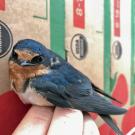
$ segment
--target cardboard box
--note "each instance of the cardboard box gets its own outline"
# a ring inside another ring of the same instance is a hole
[[[118,0],[111,0],[110,3],[109,8],[110,6],[111,31],[109,36],[111,37],[110,40],[110,58],[111,58],[109,62],[111,63],[110,76],[110,90],[106,91],[111,94],[120,101],[123,103],[119,104],[114,102],[113,103],[121,107],[124,107],[128,109],[128,111],[125,115],[119,116],[113,116],[116,121],[116,122],[121,128],[124,133],[130,135],[135,133],[134,127],[135,127],[135,98],[135,93],[134,66],[134,61],[135,53],[134,55],[135,47],[135,41],[134,37],[135,27],[135,9],[134,11],[135,2],[132,0],[122,0],[124,1]],[[115,133],[110,133],[110,131],[104,123],[100,128],[100,130],[105,132],[110,135],[114,134]]]

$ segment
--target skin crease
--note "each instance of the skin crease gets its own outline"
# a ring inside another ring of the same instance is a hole
[[[83,116],[82,112],[78,110],[65,108],[56,107],[55,109],[51,107],[46,107],[32,106],[32,107],[27,113],[21,122],[15,130],[12,135],[31,135],[29,134],[36,135],[78,135],[100,135],[97,127],[95,123],[91,120],[90,116],[86,114]]]
[[[53,114],[53,112],[54,108],[46,107],[33,106],[27,113],[21,122],[15,130],[12,135],[46,135],[48,131],[49,125],[50,125]]]

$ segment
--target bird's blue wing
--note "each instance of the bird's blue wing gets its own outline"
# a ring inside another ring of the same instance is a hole
[[[45,75],[32,80],[32,86],[40,93],[46,97],[49,101],[58,106],[65,107],[70,107],[84,111],[89,112],[95,112],[99,114],[105,114],[103,115],[112,114],[120,114],[125,112],[126,110],[115,106],[110,102],[100,95],[95,91],[92,89],[92,85],[88,81],[84,82],[79,82],[75,84],[71,83],[68,82],[62,74],[58,73],[54,73],[53,75]]]
[[[68,83],[63,77],[61,74],[56,73],[52,76],[53,75],[45,75],[34,78],[30,80],[31,87],[33,87],[36,91],[36,92],[40,94],[44,97],[50,102],[57,106],[64,107],[71,107],[68,102],[64,97],[64,88],[65,88],[64,86],[68,85]]]
[[[70,104],[75,107],[74,108],[88,112],[95,112],[99,114],[105,114],[103,115],[113,114],[121,114],[126,112],[126,110],[113,105],[113,104],[102,96],[100,95],[91,88],[86,87],[89,84],[85,84],[85,86],[84,88],[84,84],[79,84],[81,85],[76,85],[68,86],[68,89],[67,87],[65,92],[67,96],[68,95],[69,98],[66,100],[70,101]]]

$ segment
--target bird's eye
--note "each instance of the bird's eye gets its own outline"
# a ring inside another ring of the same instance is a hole
[[[18,58],[18,54],[14,51],[13,51],[12,56],[15,60],[16,59]]]
[[[40,55],[38,56],[34,56],[36,57],[32,58],[31,63],[36,64],[41,63],[43,61],[43,57]]]

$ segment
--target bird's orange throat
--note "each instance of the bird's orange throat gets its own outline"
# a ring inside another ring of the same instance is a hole
[[[9,71],[11,83],[11,88],[18,92],[22,92],[23,91],[23,87],[26,80],[32,78],[36,76],[40,76],[41,75],[46,74],[48,73],[48,69],[47,68],[46,69],[44,65],[40,65],[34,66],[24,67],[19,65],[13,61],[9,61]]]

